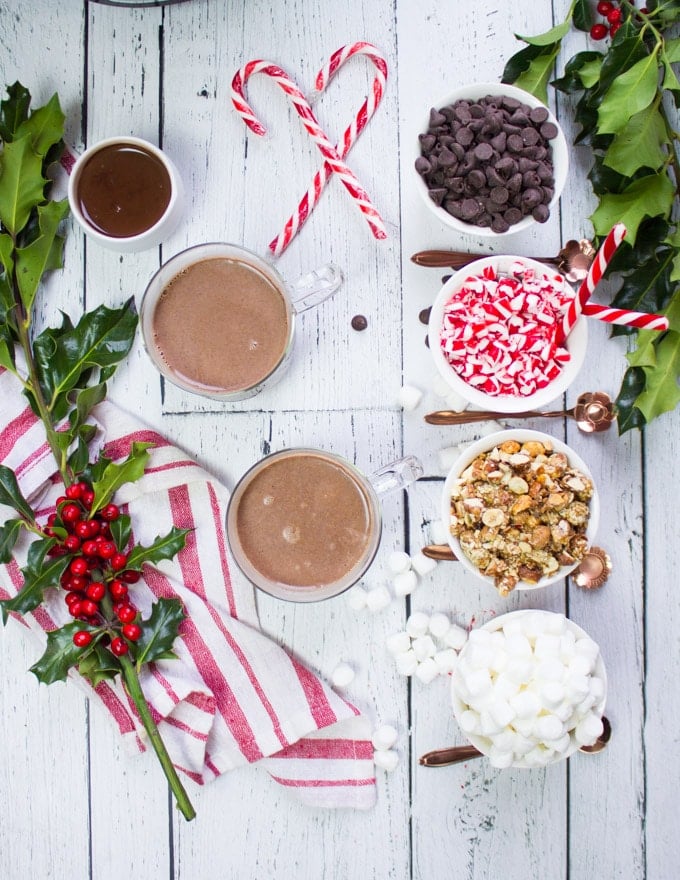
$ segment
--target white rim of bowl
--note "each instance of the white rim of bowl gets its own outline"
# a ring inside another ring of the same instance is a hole
[[[464,568],[476,577],[487,582],[497,594],[498,592],[492,576],[483,574],[468,558],[463,552],[459,542],[449,531],[451,491],[452,484],[480,453],[489,451],[501,443],[513,439],[523,443],[529,440],[550,441],[555,451],[564,453],[568,457],[570,466],[575,467],[583,473],[592,481],[593,493],[589,503],[590,512],[586,534],[590,546],[593,541],[599,525],[600,511],[600,501],[596,483],[588,466],[574,450],[562,441],[543,432],[519,428],[500,431],[481,438],[470,445],[454,463],[445,480],[441,497],[440,515],[447,528],[448,542],[457,559]],[[570,566],[563,566],[552,576],[543,578],[535,584],[520,580],[512,592],[541,589],[565,578],[580,564],[577,562]]]

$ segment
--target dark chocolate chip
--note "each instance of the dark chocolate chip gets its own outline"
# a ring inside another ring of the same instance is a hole
[[[429,319],[432,306],[424,309],[419,312],[419,320],[422,324],[426,325],[429,323]]]
[[[449,168],[457,163],[456,155],[447,148],[444,148],[439,155],[438,158],[440,166],[444,168]]]
[[[463,146],[455,141],[450,146],[451,153],[452,151],[459,162],[463,159],[465,155],[465,151]]]
[[[459,129],[456,133],[455,137],[457,142],[462,146],[467,147],[471,145],[474,139],[474,134],[468,127],[464,127]]]
[[[504,217],[503,215],[497,213],[493,214],[493,218],[491,224],[491,229],[495,232],[501,234],[507,232],[510,227],[510,225]]]
[[[463,177],[455,176],[449,183],[449,191],[454,194],[459,195],[464,192],[464,181]]]
[[[505,180],[499,175],[494,166],[490,165],[486,167],[485,172],[488,185],[492,188],[498,186],[505,186]]]
[[[434,108],[431,108],[430,113],[430,117],[429,122],[430,128],[436,127],[444,125],[448,121],[444,115]]]
[[[492,223],[492,216],[489,212],[484,212],[475,221],[477,226],[482,227],[490,227]]]
[[[538,169],[539,163],[526,157],[522,156],[518,161],[518,170],[523,174],[528,171],[532,171]]]
[[[519,172],[510,177],[506,184],[506,185],[510,193],[519,193],[521,189],[522,185],[522,176]]]
[[[477,159],[483,162],[487,162],[492,158],[493,154],[493,150],[492,146],[488,143],[479,143],[474,149],[474,153]]]
[[[522,213],[519,209],[515,207],[510,207],[502,214],[507,223],[511,226],[519,222],[522,218]]]
[[[355,315],[351,320],[351,325],[354,330],[358,331],[362,331],[366,329],[368,325],[368,321],[364,315]]]
[[[463,104],[458,104],[454,106],[454,118],[463,124],[467,124],[472,118],[468,106]]]
[[[522,139],[525,146],[533,146],[537,145],[540,139],[540,135],[535,128],[528,126],[522,130]]]
[[[542,189],[531,187],[529,188],[525,189],[522,195],[522,200],[523,204],[532,209],[543,202],[543,194]]]
[[[493,149],[499,153],[503,153],[506,148],[507,136],[504,131],[500,131],[490,142]]]
[[[423,155],[427,155],[431,151],[435,145],[436,141],[436,137],[431,134],[420,134],[419,137],[421,148]]]
[[[522,176],[522,185],[525,189],[535,187],[540,187],[541,183],[541,179],[540,178],[536,171],[530,171],[525,172]]]
[[[441,206],[444,199],[447,194],[447,190],[445,188],[441,188],[433,188],[428,190],[428,195],[436,205]]]
[[[479,217],[482,211],[482,207],[477,199],[467,198],[462,202],[461,210],[462,218],[466,220],[473,220]]]
[[[426,347],[430,348],[429,340],[429,336],[426,335],[424,340]]]
[[[472,189],[479,190],[486,185],[486,177],[483,171],[479,169],[474,169],[468,173],[467,181]]]
[[[507,147],[508,151],[515,153],[519,153],[523,149],[524,145],[523,139],[520,134],[510,134],[507,139]]]
[[[431,171],[431,165],[427,158],[421,156],[416,159],[415,164],[416,171],[420,174],[425,174]]]
[[[531,121],[535,124],[540,125],[548,119],[548,110],[544,107],[534,107],[530,112],[529,117]]]
[[[509,198],[509,192],[507,188],[503,186],[495,186],[490,193],[490,200],[497,205],[503,205],[507,203]]]
[[[495,168],[496,172],[504,179],[506,180],[512,176],[517,170],[517,163],[509,156],[502,158],[496,163]]]
[[[469,110],[470,114],[473,119],[483,119],[485,115],[485,110],[483,106],[479,103],[474,103],[470,105]]]
[[[530,122],[529,116],[519,107],[512,115],[510,118],[510,123],[518,126],[522,127],[528,126]]]
[[[451,274],[447,274],[447,275],[442,276],[441,281],[442,285],[446,283],[452,276]]]
[[[463,219],[462,208],[463,200],[446,199],[443,206],[446,212],[457,219]]]
[[[543,223],[547,221],[549,217],[550,212],[548,206],[544,204],[540,204],[533,208],[532,213],[533,218],[539,223]]]
[[[551,140],[557,136],[558,132],[557,126],[551,122],[544,122],[540,127],[540,132],[541,136],[547,140]]]
[[[512,112],[520,107],[520,102],[514,98],[507,96],[503,96],[502,101],[502,106],[506,109]]]

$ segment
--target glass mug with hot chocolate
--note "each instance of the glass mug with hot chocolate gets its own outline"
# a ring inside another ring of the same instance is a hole
[[[189,248],[167,261],[152,278],[145,292],[140,309],[140,325],[146,350],[159,371],[174,384],[185,390],[223,401],[235,401],[251,397],[280,378],[292,354],[295,316],[330,297],[344,280],[341,271],[331,264],[324,265],[289,286],[271,264],[242,246],[225,243],[208,243]]]
[[[410,456],[400,459],[367,476],[346,460],[332,453],[312,448],[291,448],[274,453],[257,462],[240,480],[232,493],[227,510],[227,537],[235,562],[248,579],[257,587],[274,597],[299,602],[312,602],[336,596],[357,582],[371,565],[380,544],[382,523],[379,494],[406,487],[424,474],[418,458]]]

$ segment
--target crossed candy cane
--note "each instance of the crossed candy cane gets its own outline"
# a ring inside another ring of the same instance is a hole
[[[374,64],[377,71],[372,90],[350,126],[346,130],[338,147],[332,144],[316,119],[307,99],[288,75],[278,66],[264,60],[254,60],[243,66],[233,78],[231,96],[233,105],[246,124],[255,134],[262,135],[267,131],[245,100],[244,87],[247,80],[256,73],[264,73],[274,79],[291,100],[305,127],[326,160],[299,204],[297,210],[286,223],[282,232],[268,245],[276,257],[283,252],[310,214],[332,174],[337,174],[359,208],[377,239],[386,239],[386,233],[383,221],[356,177],[343,160],[377,108],[383,94],[387,71],[385,60],[371,44],[360,42],[343,47],[333,54],[316,79],[316,91],[323,91],[332,77],[347,59],[356,54],[365,54]]]

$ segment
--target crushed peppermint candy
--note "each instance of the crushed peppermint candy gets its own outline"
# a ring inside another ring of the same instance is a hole
[[[571,358],[569,351],[558,340],[560,325],[575,294],[559,274],[543,274],[517,260],[508,273],[497,274],[492,267],[485,268],[481,274],[469,276],[445,305],[440,340],[441,349],[447,361],[461,379],[473,387],[489,395],[530,396],[554,381]]]

